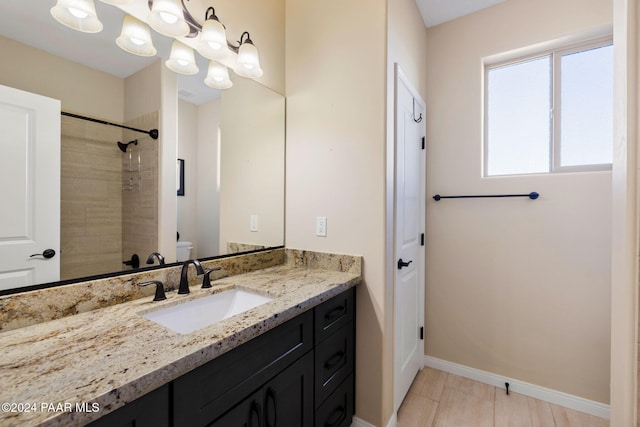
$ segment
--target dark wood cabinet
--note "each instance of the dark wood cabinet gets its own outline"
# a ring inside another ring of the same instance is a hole
[[[156,390],[96,421],[92,426],[140,426],[282,427],[345,427],[350,425],[354,413],[355,315],[355,290],[352,288],[337,296],[199,367]]]
[[[167,384],[139,398],[119,409],[89,424],[92,427],[161,427],[170,425],[170,400],[169,385]]]
[[[283,371],[262,387],[209,425],[214,427],[313,427],[313,414],[313,356],[310,351],[305,356]]]

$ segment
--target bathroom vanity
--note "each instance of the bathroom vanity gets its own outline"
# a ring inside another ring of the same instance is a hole
[[[36,411],[0,412],[0,424],[43,425],[86,425],[107,426],[134,423],[140,426],[197,425],[324,426],[349,426],[354,409],[355,286],[362,280],[356,256],[357,269],[340,267],[336,270],[311,267],[311,263],[299,258],[281,265],[215,280],[211,290],[191,285],[191,293],[185,296],[170,292],[166,301],[154,302],[148,297],[1,333],[0,344],[7,350],[0,368],[0,400],[10,402],[37,403]],[[191,333],[180,334],[145,318],[144,313],[233,288],[240,288],[271,296],[271,301]],[[41,403],[69,403],[73,410],[42,410]]]

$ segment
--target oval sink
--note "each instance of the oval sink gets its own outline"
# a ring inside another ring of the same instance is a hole
[[[186,334],[218,322],[273,300],[273,298],[241,289],[235,288],[229,290],[179,304],[149,312],[142,316],[146,318],[181,334]]]

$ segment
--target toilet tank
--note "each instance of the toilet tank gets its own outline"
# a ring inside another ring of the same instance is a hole
[[[176,250],[177,260],[178,262],[185,261],[191,259],[191,253],[193,246],[192,247],[192,242],[182,242],[178,241],[176,245]]]

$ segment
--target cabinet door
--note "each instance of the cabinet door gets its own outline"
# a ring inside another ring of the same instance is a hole
[[[169,407],[170,403],[169,398],[169,386],[165,385],[110,413],[90,424],[91,427],[123,427],[127,426],[136,427],[156,427],[169,426]]]
[[[312,312],[308,311],[261,335],[202,366],[176,379],[173,384],[174,412],[174,425],[180,427],[184,426],[195,427],[207,425],[235,406],[246,397],[262,386],[296,360],[313,348],[313,321]]]
[[[207,426],[210,427],[263,427],[264,425],[262,417],[262,407],[261,403],[262,399],[262,388],[241,402],[225,414],[212,423]]]
[[[309,352],[301,359],[279,374],[263,387],[264,395],[264,427],[312,427],[313,423],[313,352]]]

